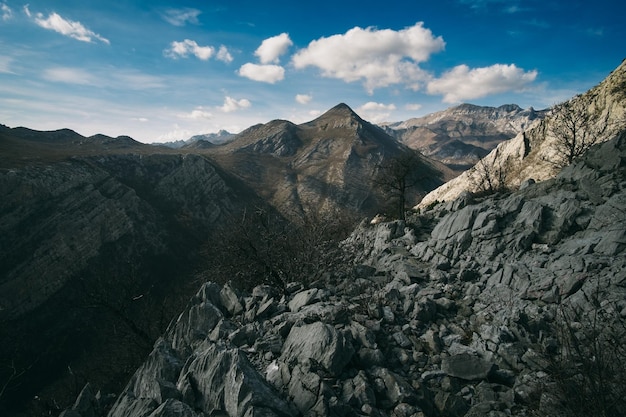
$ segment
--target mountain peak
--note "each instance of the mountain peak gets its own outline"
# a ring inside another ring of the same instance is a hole
[[[344,103],[340,103],[333,107],[322,115],[320,118],[334,117],[334,118],[338,117],[345,118],[358,119],[356,120],[363,121],[354,110]]]

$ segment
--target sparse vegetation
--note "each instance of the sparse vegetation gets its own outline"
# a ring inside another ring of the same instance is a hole
[[[341,260],[341,252],[338,243],[350,233],[355,223],[352,217],[338,213],[322,214],[307,212],[299,223],[289,222],[269,207],[257,207],[245,211],[239,218],[233,218],[214,234],[213,238],[205,245],[206,266],[200,277],[221,283],[232,282],[237,288],[248,289],[260,284],[269,284],[284,289],[287,283],[295,281],[313,281],[326,271],[339,265]]]
[[[493,163],[486,162],[484,158],[478,161],[474,166],[472,170],[472,175],[470,175],[470,180],[477,196],[482,196],[494,194],[498,192],[506,191],[508,189],[507,180],[510,173],[510,165],[508,161],[502,162],[498,161]]]
[[[558,350],[552,354],[548,371],[555,383],[547,391],[548,395],[552,395],[556,401],[548,401],[539,411],[543,413],[548,412],[560,413],[568,417],[588,416],[617,417],[626,415],[626,346],[626,325],[619,317],[619,312],[606,308],[598,297],[593,297],[594,309],[589,313],[584,313],[573,308],[561,308],[557,316],[555,333],[558,340]]]
[[[578,95],[577,98],[555,105],[552,110],[552,117],[547,120],[547,131],[556,141],[556,159],[552,161],[557,167],[562,168],[569,165],[588,151],[591,147],[615,134],[624,127],[624,121],[612,121],[610,112],[606,112],[599,108],[588,107]]]
[[[406,219],[406,207],[409,190],[417,185],[424,178],[421,174],[424,166],[415,152],[410,152],[405,154],[386,160],[377,166],[378,171],[373,181],[387,199],[387,210],[389,214],[398,219],[402,220]]]

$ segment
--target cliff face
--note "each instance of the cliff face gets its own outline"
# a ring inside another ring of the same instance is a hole
[[[235,215],[246,206],[262,204],[260,199],[250,190],[202,156],[160,153],[127,142],[114,144],[115,151],[106,151],[101,143],[111,146],[110,141],[69,135],[72,139],[61,143],[56,138],[16,139],[14,131],[7,132],[23,146],[17,163],[5,160],[0,175],[0,285],[1,382],[7,386],[0,398],[4,411],[25,403],[37,395],[43,400],[52,397],[60,401],[72,394],[74,381],[90,374],[106,385],[125,378],[174,314],[178,313],[197,285],[193,283],[198,266],[200,246],[205,244],[211,231],[230,214]]]
[[[559,171],[563,156],[561,138],[555,132],[554,127],[558,117],[553,112],[537,123],[513,138],[500,144],[484,158],[482,162],[425,196],[418,207],[425,207],[437,201],[449,201],[455,199],[464,191],[479,192],[485,176],[485,168],[492,172],[502,172],[504,178],[501,185],[515,188],[528,179],[539,181],[554,177]],[[581,95],[573,98],[567,102],[571,116],[568,122],[574,130],[590,132],[592,140],[598,143],[609,139],[626,126],[626,60],[596,87]]]
[[[360,226],[345,242],[345,268],[328,271],[326,280],[309,287],[294,283],[283,292],[263,285],[244,295],[229,287],[206,282],[180,316],[172,324],[114,403],[98,400],[87,387],[70,412],[74,416],[98,415],[109,408],[108,417],[291,415],[461,416],[554,415],[572,410],[595,412],[600,405],[608,415],[624,415],[623,360],[626,284],[624,255],[626,250],[626,134],[599,146],[554,178],[512,194],[473,202],[468,195],[434,211],[412,219],[412,223],[396,222]],[[599,404],[596,392],[585,387],[590,378],[602,386],[607,399]],[[592,357],[590,349],[599,344],[604,355]],[[602,370],[602,377],[595,378],[594,369]]]

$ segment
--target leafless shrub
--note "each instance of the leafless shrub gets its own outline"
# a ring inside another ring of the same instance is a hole
[[[239,288],[248,289],[260,284],[268,284],[284,289],[287,283],[295,281],[302,282],[318,279],[324,272],[341,263],[341,251],[338,244],[352,229],[354,222],[352,218],[336,213],[329,214],[307,213],[302,217],[300,222],[289,222],[270,208],[257,207],[251,210],[247,210],[239,217],[233,218],[214,234],[210,241],[205,245],[204,254],[206,263],[200,277],[220,283],[231,282]]]
[[[584,313],[571,308],[561,308],[556,321],[558,349],[551,357],[548,372],[554,381],[551,393],[558,401],[550,406],[558,409],[559,413],[568,416],[581,416],[617,417],[626,415],[626,327],[618,312],[608,309],[602,308],[598,302],[592,312]],[[557,410],[541,410],[546,413]]]
[[[475,191],[474,193],[479,196],[489,195],[508,190],[507,179],[511,170],[508,160],[504,162],[498,161],[488,162],[483,158],[476,163],[472,169],[472,175],[470,175],[470,180]]]
[[[552,117],[547,119],[547,133],[555,139],[556,158],[550,162],[560,168],[567,166],[584,154],[594,145],[608,139],[624,127],[624,120],[612,120],[611,113],[601,108],[590,108],[577,96],[576,98],[553,106],[552,111]]]

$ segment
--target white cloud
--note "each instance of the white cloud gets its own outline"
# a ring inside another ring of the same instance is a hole
[[[233,57],[232,56],[228,50],[224,45],[221,45],[218,51],[217,55],[217,59],[224,62],[229,63],[233,61]]]
[[[413,103],[409,103],[404,106],[405,109],[411,111],[417,111],[421,109],[422,107],[422,105],[421,104]]]
[[[460,65],[445,73],[439,78],[428,82],[427,89],[428,94],[444,94],[443,101],[447,103],[454,103],[509,91],[521,91],[536,79],[538,73],[534,70],[527,72],[513,64],[509,65],[496,64],[488,67],[471,69],[466,65]]]
[[[418,64],[427,61],[431,55],[444,49],[445,43],[441,37],[435,37],[429,29],[424,28],[421,21],[412,26],[396,32],[390,29],[379,30],[371,27],[364,29],[356,27],[343,34],[318,39],[310,42],[308,46],[295,54],[292,59],[295,68],[302,69],[310,66],[319,68],[325,77],[341,79],[347,82],[362,81],[370,94],[376,88],[397,84],[406,84],[411,88],[416,89],[431,77]]]
[[[266,38],[255,52],[255,54],[259,59],[262,64],[279,63],[279,57],[287,52],[288,48],[293,45],[293,43],[286,32],[281,34],[267,39]]]
[[[374,102],[367,102],[361,106],[357,109],[357,113],[367,120],[375,123],[379,123],[388,120],[392,112],[396,110],[396,106],[393,104],[386,104]]]
[[[27,4],[23,6],[23,10],[26,15],[30,18],[32,17],[32,13],[30,12],[29,5]]]
[[[46,19],[42,13],[37,13],[34,19],[36,24],[43,28],[48,29],[77,40],[91,43],[95,39],[107,44],[111,44],[109,40],[88,29],[79,22],[68,20],[65,19],[53,11]],[[31,17],[31,13],[27,6],[24,6],[24,10],[28,17]]]
[[[227,96],[226,95],[224,103],[220,108],[221,111],[228,113],[251,107],[251,102],[247,99],[243,99],[237,100],[231,97]]]
[[[148,74],[143,73],[133,69],[116,69],[111,72],[110,76],[104,75],[101,77],[108,80],[107,84],[111,87],[122,89],[141,90],[150,90],[164,87],[166,84],[162,78]]]
[[[0,56],[0,73],[11,74],[15,74],[11,69],[10,67],[13,61],[13,58],[4,56]]]
[[[41,77],[48,81],[79,85],[87,85],[99,88],[108,88],[122,90],[152,90],[164,87],[165,83],[163,79],[159,77],[142,73],[133,69],[106,68],[91,72],[81,68],[69,67],[52,67],[44,70]]]
[[[180,118],[192,120],[201,120],[210,119],[214,116],[210,112],[206,110],[201,106],[197,107],[189,113],[179,115]]]
[[[43,74],[43,78],[49,81],[81,85],[98,85],[97,78],[90,73],[82,69],[66,67],[56,67],[44,70]]]
[[[169,9],[164,12],[162,16],[167,22],[175,26],[179,27],[184,26],[188,23],[195,24],[199,24],[198,17],[201,13],[201,11],[197,9],[189,8],[184,8],[180,9]]]
[[[240,67],[238,73],[240,76],[248,78],[252,80],[273,84],[284,79],[284,75],[285,71],[283,67],[278,65],[261,65],[250,63],[246,63]]]
[[[11,8],[6,4],[1,2],[0,6],[1,18],[4,22],[10,20],[13,16],[13,12]]]
[[[164,54],[168,57],[175,59],[182,57],[186,58],[189,54],[196,56],[198,59],[206,61],[214,54],[215,48],[211,46],[200,46],[193,40],[186,39],[182,42],[174,41],[170,43],[170,48],[165,50]]]
[[[299,103],[305,105],[303,104],[307,104],[312,100],[312,96],[311,95],[303,94],[298,94],[295,96],[295,100]]]

